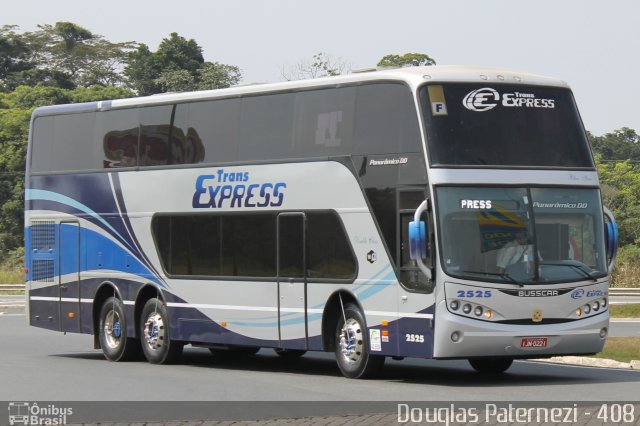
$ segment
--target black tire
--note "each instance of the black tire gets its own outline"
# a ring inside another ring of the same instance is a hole
[[[277,348],[273,349],[275,350],[276,354],[285,359],[290,359],[302,357],[307,351],[305,350],[289,349]]]
[[[140,357],[141,348],[138,340],[134,338],[129,338],[127,332],[127,326],[123,303],[120,299],[113,297],[109,297],[103,304],[100,309],[98,325],[98,335],[101,348],[106,359],[117,362],[132,360]]]
[[[156,298],[152,298],[146,302],[142,310],[140,321],[140,340],[143,352],[148,362],[155,364],[169,364],[177,361],[182,353],[184,343],[172,340],[170,334],[170,325],[166,307],[163,301]]]
[[[348,304],[344,306],[344,318],[340,310],[338,322],[335,333],[335,354],[338,366],[342,374],[346,377],[355,379],[362,378],[369,378],[380,372],[385,360],[384,356],[370,354],[369,338],[367,330],[366,323],[362,314],[357,306],[352,304]],[[345,326],[345,316],[347,325]]]
[[[513,358],[475,358],[467,360],[473,368],[477,372],[481,374],[500,374],[506,371],[511,366],[513,362]]]

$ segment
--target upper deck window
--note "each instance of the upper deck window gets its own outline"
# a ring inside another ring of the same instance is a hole
[[[425,86],[421,92],[429,150],[429,158],[432,166],[472,166],[582,168],[594,169],[594,165],[589,146],[572,94],[568,89],[517,85],[500,85],[487,83],[482,85],[474,84],[449,84]]]
[[[266,161],[358,155],[376,155],[418,153],[422,152],[419,123],[411,90],[405,84],[389,82],[373,82],[359,85],[262,94],[230,99],[216,99],[167,105],[153,105],[78,114],[74,113],[35,117],[32,142],[31,172],[38,173],[94,170],[115,168],[154,167],[204,163],[212,164],[234,162]]]

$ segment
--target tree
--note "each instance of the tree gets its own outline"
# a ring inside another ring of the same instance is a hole
[[[352,70],[349,63],[338,57],[338,58],[326,53],[321,52],[314,55],[311,61],[301,61],[290,67],[283,66],[281,73],[282,77],[288,81],[315,78],[340,75],[348,73]]]
[[[594,136],[589,133],[589,139],[595,153],[601,154],[603,160],[630,160],[636,162],[640,162],[640,137],[635,130],[625,127],[619,129],[601,136]]]
[[[120,71],[126,59],[128,51],[135,47],[134,42],[115,43],[109,42],[102,37],[76,24],[69,22],[57,22],[54,26],[48,25],[42,25],[38,26],[40,30],[33,33],[28,33],[35,59],[41,64],[51,70],[68,76],[74,87],[88,87],[92,85],[113,85],[122,83],[122,77]]]
[[[11,93],[0,93],[0,263],[4,263],[8,259],[19,263],[23,243],[22,239],[24,222],[23,217],[24,183],[25,161],[30,118],[34,108],[41,106],[63,103],[86,102],[107,99],[114,99],[134,96],[132,92],[121,87],[109,86],[105,87],[99,86],[69,90],[49,86],[39,85],[35,87],[21,86]]]
[[[204,60],[202,49],[193,39],[188,40],[174,32],[167,38],[163,39],[157,51],[153,52],[144,44],[140,45],[136,51],[131,53],[129,57],[129,61],[124,73],[128,77],[130,86],[141,95],[148,95],[157,93],[222,88],[239,83],[241,76],[239,68],[234,66],[221,64],[216,62],[208,62]]]
[[[241,70],[236,66],[228,65],[215,62],[205,62],[201,68],[197,70],[198,77],[197,90],[206,90],[220,88],[225,88],[239,83],[241,79]]]
[[[25,71],[33,68],[33,64],[30,62],[29,57],[30,50],[25,41],[19,34],[14,31],[19,27],[13,25],[0,26],[0,90],[10,90],[16,86],[15,82],[16,76]]]
[[[436,61],[427,54],[413,53],[407,53],[403,55],[390,54],[385,56],[378,62],[377,66],[382,67],[394,67],[427,66],[436,65]]]
[[[133,42],[113,43],[76,24],[68,22],[58,22],[54,25],[40,25],[37,31],[18,34],[15,26],[5,26],[0,29],[0,53],[2,53],[3,63],[0,67],[0,79],[2,89],[9,91],[21,85],[35,86],[42,84],[68,89],[98,85],[118,85],[123,83],[122,71],[128,52],[137,45]]]
[[[598,153],[596,160],[602,191],[603,202],[614,214],[619,227],[620,245],[632,244],[640,245],[640,166],[633,164],[628,160],[602,163],[601,157]]]

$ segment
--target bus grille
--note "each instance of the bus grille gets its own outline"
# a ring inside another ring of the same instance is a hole
[[[30,249],[31,259],[31,281],[51,283],[54,282],[56,247],[56,233],[55,222],[50,220],[31,221],[31,240],[30,238],[31,245]]]

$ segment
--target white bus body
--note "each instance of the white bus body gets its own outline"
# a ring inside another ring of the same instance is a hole
[[[141,349],[152,363],[174,362],[185,344],[249,352],[269,346],[284,356],[298,356],[308,350],[335,351],[341,371],[348,377],[365,377],[381,366],[385,357],[468,358],[479,371],[504,371],[514,359],[595,353],[601,351],[608,331],[608,267],[615,256],[615,221],[604,222],[597,175],[586,137],[568,85],[555,79],[501,70],[433,66],[388,70],[313,80],[39,108],[32,117],[27,164],[25,223],[28,313],[30,325],[61,331],[93,334],[109,360],[126,359]]]

